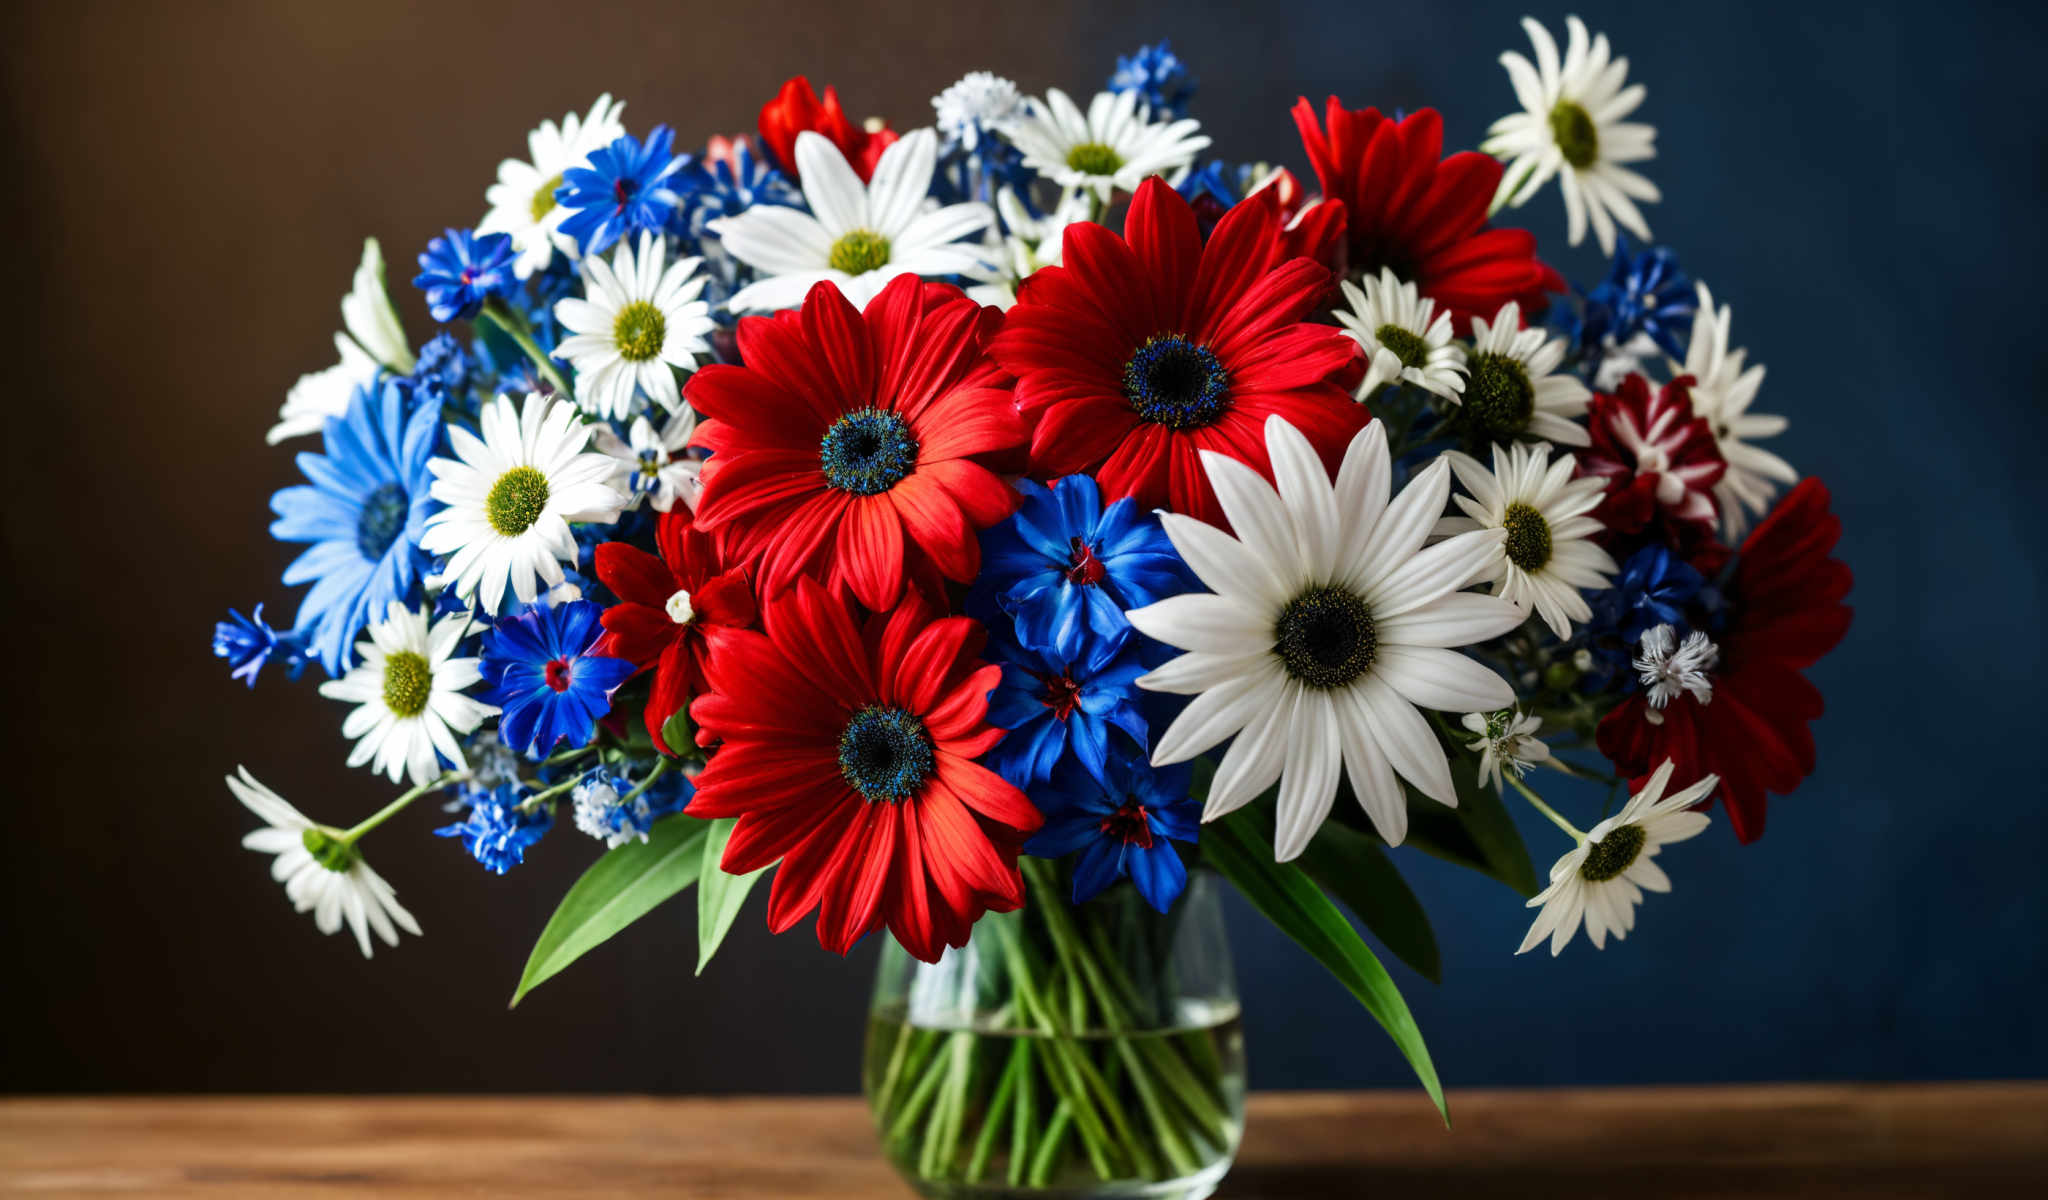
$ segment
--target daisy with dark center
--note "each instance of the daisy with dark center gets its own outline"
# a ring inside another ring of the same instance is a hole
[[[996,360],[1017,376],[1017,404],[1033,422],[1029,472],[1038,479],[1091,472],[1109,501],[1132,497],[1140,509],[1167,508],[1219,525],[1224,516],[1199,464],[1203,450],[1220,453],[1268,472],[1262,425],[1269,416],[1281,415],[1333,463],[1370,414],[1351,401],[1342,376],[1356,362],[1357,346],[1337,328],[1306,322],[1328,287],[1328,272],[1306,259],[1281,260],[1280,213],[1269,188],[1230,209],[1205,245],[1189,203],[1160,180],[1148,180],[1137,190],[1122,238],[1093,223],[1068,227],[1062,265],[1038,271],[993,345]]]
[[[1590,621],[1593,613],[1583,593],[1605,591],[1618,567],[1608,553],[1592,541],[1603,529],[1589,514],[1601,503],[1605,483],[1597,478],[1573,479],[1577,461],[1567,453],[1551,461],[1542,447],[1494,445],[1491,470],[1473,458],[1454,451],[1446,455],[1464,492],[1453,497],[1465,516],[1440,518],[1436,532],[1447,535],[1478,529],[1502,529],[1505,534],[1492,570],[1492,592],[1525,611],[1533,609],[1560,641],[1570,640],[1573,623]]]
[[[1045,827],[1024,847],[1029,854],[1047,859],[1076,855],[1072,898],[1074,904],[1085,903],[1119,880],[1128,877],[1148,904],[1164,914],[1186,887],[1186,866],[1172,842],[1196,843],[1199,835],[1200,809],[1190,797],[1191,770],[1185,766],[1154,769],[1141,760],[1118,755],[1109,762],[1106,772],[1095,774],[1069,769],[1062,771],[1052,786],[1035,791],[1046,809]]]
[[[1596,949],[1603,948],[1608,935],[1620,941],[1634,928],[1635,911],[1644,891],[1670,892],[1670,879],[1654,860],[1663,846],[1695,837],[1707,828],[1710,818],[1694,810],[1707,800],[1720,782],[1712,774],[1667,795],[1675,767],[1668,759],[1639,787],[1620,812],[1581,834],[1572,831],[1579,844],[1552,865],[1549,886],[1528,901],[1528,907],[1541,909],[1517,953],[1526,952],[1549,938],[1552,956],[1558,955],[1582,925]]]
[[[1277,488],[1237,461],[1210,452],[1202,463],[1237,536],[1179,514],[1163,515],[1166,531],[1190,568],[1215,593],[1178,595],[1127,614],[1140,633],[1187,652],[1139,679],[1140,687],[1196,697],[1153,745],[1154,765],[1183,762],[1233,736],[1208,791],[1205,821],[1227,814],[1278,782],[1277,854],[1283,862],[1299,855],[1329,812],[1343,774],[1387,843],[1401,843],[1407,831],[1407,807],[1400,779],[1445,805],[1457,803],[1447,756],[1420,710],[1493,711],[1514,703],[1506,681],[1453,649],[1494,638],[1521,623],[1523,612],[1504,600],[1458,590],[1485,574],[1507,536],[1500,529],[1464,532],[1425,547],[1449,494],[1449,465],[1433,462],[1390,501],[1392,471],[1383,428],[1376,421],[1352,438],[1334,483],[1308,440],[1278,416],[1267,419],[1266,436]]]
[[[722,642],[709,663],[709,689],[689,709],[704,744],[721,744],[697,782],[690,810],[695,816],[738,818],[720,866],[739,875],[779,862],[769,900],[769,928],[783,933],[816,909],[820,945],[842,954],[868,932],[886,927],[911,954],[930,963],[948,946],[964,946],[971,926],[984,911],[1012,911],[1024,902],[1016,855],[1042,818],[1020,791],[975,761],[1004,735],[987,721],[988,697],[1002,670],[978,659],[984,631],[964,617],[936,618],[915,594],[887,613],[860,618],[807,577],[764,607],[764,632],[738,631]]]
[[[1586,414],[1590,392],[1575,375],[1557,372],[1569,349],[1564,339],[1551,337],[1542,327],[1523,328],[1520,304],[1510,302],[1491,321],[1474,317],[1472,346],[1466,358],[1467,379],[1453,422],[1477,443],[1541,440],[1567,446],[1586,446],[1589,440],[1587,430],[1574,419]]]
[[[751,567],[763,598],[780,594],[805,572],[880,612],[894,606],[909,579],[934,590],[942,579],[971,582],[981,564],[976,532],[1008,516],[1016,498],[988,465],[1019,447],[1025,434],[1007,385],[983,352],[1000,315],[976,305],[952,288],[903,276],[858,313],[830,282],[815,286],[800,312],[741,321],[737,335],[744,366],[708,365],[690,381],[689,402],[705,417],[693,444],[713,453],[704,469],[696,522],[723,539],[733,564]]]
[[[1414,284],[1401,282],[1390,270],[1383,268],[1377,276],[1365,276],[1361,286],[1347,281],[1341,285],[1346,304],[1335,312],[1338,321],[1364,351],[1370,365],[1355,395],[1362,402],[1384,385],[1409,384],[1454,402],[1465,388],[1465,353],[1453,339],[1450,313],[1438,311],[1433,300],[1420,297]]]

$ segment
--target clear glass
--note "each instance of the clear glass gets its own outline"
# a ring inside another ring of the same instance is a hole
[[[1078,907],[1070,904],[1071,880],[1047,861],[1026,858],[1027,907],[982,918],[966,946],[923,965],[890,940],[881,959],[864,1053],[863,1087],[889,1159],[922,1196],[948,1199],[1105,1197],[1192,1200],[1212,1194],[1229,1168],[1242,1132],[1245,1083],[1241,1012],[1216,886],[1199,871],[1167,915],[1156,914],[1127,882]]]

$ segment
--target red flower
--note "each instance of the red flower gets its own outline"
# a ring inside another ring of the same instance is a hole
[[[842,110],[834,87],[826,86],[821,104],[807,77],[798,76],[786,81],[773,100],[762,107],[757,126],[763,143],[773,155],[778,166],[795,181],[798,176],[794,151],[798,133],[808,130],[817,132],[833,141],[863,181],[868,180],[883,151],[899,137],[885,126],[871,132],[850,120]]]
[[[1503,169],[1490,155],[1463,151],[1441,161],[1442,123],[1435,109],[1422,109],[1397,122],[1373,108],[1347,111],[1333,95],[1327,99],[1322,126],[1307,98],[1299,98],[1292,112],[1323,194],[1346,208],[1345,259],[1335,264],[1338,272],[1374,274],[1384,266],[1453,313],[1459,335],[1467,335],[1471,316],[1491,318],[1508,300],[1520,301],[1524,312],[1542,313],[1547,307],[1545,293],[1564,290],[1564,279],[1537,258],[1534,235],[1524,230],[1483,227]]]
[[[906,574],[934,592],[940,576],[967,583],[979,570],[977,531],[1007,517],[1016,497],[983,460],[1021,446],[1025,433],[1007,382],[984,352],[1002,316],[967,299],[956,289],[902,275],[858,313],[830,281],[813,286],[800,311],[741,321],[737,340],[745,366],[710,365],[688,383],[688,400],[704,417],[693,443],[712,451],[697,509],[697,524],[720,535],[733,563],[758,566],[757,582],[764,601],[785,591],[806,571],[878,612],[892,607],[904,591]]]
[[[781,859],[769,900],[769,927],[780,934],[817,908],[819,943],[843,955],[860,937],[885,925],[914,956],[931,963],[946,946],[964,946],[971,926],[984,911],[1013,911],[1025,893],[1016,862],[1021,845],[1043,820],[1023,793],[974,761],[1004,735],[985,720],[989,694],[1002,670],[978,660],[986,631],[969,617],[932,618],[918,597],[857,624],[852,612],[807,578],[765,608],[766,633],[736,632],[722,639],[711,663],[710,690],[691,706],[702,739],[722,739],[722,746],[696,780],[692,816],[738,818],[721,864],[728,873],[748,873]]]
[[[1164,506],[1220,526],[1226,523],[1197,456],[1211,449],[1246,462],[1271,478],[1263,434],[1265,418],[1278,413],[1302,431],[1334,468],[1349,440],[1371,417],[1333,377],[1354,365],[1357,347],[1335,327],[1304,322],[1329,283],[1328,271],[1304,258],[1283,261],[1280,210],[1272,188],[1259,190],[1225,214],[1205,246],[1190,204],[1156,177],[1141,184],[1130,207],[1123,239],[1096,223],[1067,228],[1062,265],[1032,275],[992,346],[996,359],[1017,377],[1018,406],[1034,421],[1029,473],[1045,479],[1082,471],[1095,471],[1106,502],[1134,495],[1141,508]]]
[[[693,527],[689,510],[679,506],[658,518],[656,533],[660,558],[620,541],[600,544],[595,550],[595,571],[600,581],[619,597],[620,602],[605,610],[601,619],[606,632],[593,652],[631,660],[640,671],[656,671],[644,717],[647,729],[663,753],[677,753],[663,739],[662,728],[704,685],[704,664],[713,640],[725,630],[753,624],[755,603],[743,572],[725,569],[713,538]]]
[[[1822,694],[1800,673],[1830,651],[1847,632],[1852,611],[1842,603],[1852,583],[1849,568],[1830,554],[1840,536],[1840,520],[1829,511],[1829,492],[1818,480],[1808,479],[1797,485],[1743,543],[1727,592],[1733,620],[1719,639],[1719,662],[1710,671],[1711,693],[1704,703],[1682,692],[1661,710],[1651,709],[1643,692],[1633,695],[1598,726],[1598,746],[1624,773],[1641,779],[1668,757],[1677,764],[1672,786],[1684,786],[1710,773],[1721,776],[1720,793],[1736,835],[1743,843],[1755,840],[1764,830],[1768,793],[1789,794],[1815,767],[1815,746],[1807,723],[1823,714]]]
[[[1577,452],[1579,475],[1606,478],[1608,487],[1593,516],[1614,533],[1633,536],[1657,522],[1666,541],[1687,556],[1714,540],[1717,514],[1711,491],[1727,469],[1707,420],[1694,416],[1690,396],[1691,376],[1680,376],[1653,394],[1645,377],[1631,372],[1614,394],[1596,393],[1589,405],[1590,447]]]

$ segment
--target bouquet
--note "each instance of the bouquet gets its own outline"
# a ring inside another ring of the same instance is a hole
[[[304,482],[274,495],[272,536],[301,548],[282,583],[307,588],[288,627],[232,612],[213,640],[238,680],[317,667],[357,766],[405,790],[352,826],[308,818],[244,769],[226,783],[263,824],[245,840],[324,933],[349,928],[363,954],[422,928],[365,858],[367,837],[431,796],[450,812],[434,832],[500,876],[538,847],[593,859],[533,949],[519,996],[657,905],[695,887],[703,969],[763,874],[775,933],[809,922],[827,951],[888,938],[867,1087],[890,1152],[919,1181],[1214,1180],[1235,1145],[1243,1082],[1227,963],[1200,867],[1227,881],[1357,996],[1443,1104],[1422,1035],[1353,916],[1389,951],[1434,977],[1437,945],[1386,850],[1408,846],[1500,879],[1537,911],[1520,951],[1628,935],[1645,893],[1670,890],[1660,852],[1707,829],[1714,804],[1744,843],[1813,768],[1821,695],[1802,673],[1846,633],[1849,580],[1827,491],[1767,447],[1788,423],[1753,409],[1765,372],[1732,343],[1730,311],[1648,235],[1654,139],[1626,62],[1573,18],[1565,47],[1527,20],[1535,58],[1502,54],[1515,106],[1474,150],[1444,155],[1441,117],[1299,100],[1292,113],[1313,183],[1280,166],[1207,160],[1188,67],[1163,43],[1126,58],[1088,103],[975,72],[938,94],[929,127],[852,120],[834,90],[793,78],[761,108],[757,130],[679,153],[669,127],[631,133],[615,100],[540,125],[487,191],[484,218],[427,240],[414,279],[439,330],[416,349],[395,313],[374,239],[343,302],[338,362],[292,387],[268,440],[300,442]],[[1571,246],[1591,235],[1612,266],[1588,287],[1569,286],[1510,215],[1556,186]],[[1541,878],[1508,811],[1525,802],[1557,829]]]

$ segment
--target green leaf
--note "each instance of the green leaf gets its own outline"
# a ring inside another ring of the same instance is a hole
[[[1438,945],[1425,910],[1376,839],[1337,821],[1324,823],[1299,861],[1310,877],[1357,915],[1394,955],[1433,983],[1441,983],[1441,963]]]
[[[695,742],[695,730],[687,714],[687,708],[682,708],[671,715],[662,727],[662,740],[674,756],[687,759],[700,757]]]
[[[710,823],[680,813],[656,821],[646,842],[629,842],[607,852],[570,888],[533,947],[511,1002],[515,1007],[528,992],[678,892],[696,882],[704,862],[702,845],[710,830]]]
[[[699,957],[697,972],[700,976],[719,948],[741,910],[754,883],[767,871],[765,867],[743,875],[728,874],[719,865],[736,823],[736,817],[711,820],[708,834],[704,840],[700,887],[698,891],[698,925]]]
[[[1295,864],[1274,862],[1274,848],[1260,827],[1265,819],[1259,806],[1247,806],[1205,826],[1201,842],[1207,861],[1227,877],[1264,916],[1311,954],[1348,989],[1389,1034],[1448,1123],[1448,1112],[1438,1076],[1418,1026],[1392,979],[1351,925],[1304,870]]]
[[[1534,896],[1541,886],[1523,840],[1498,792],[1482,783],[1478,777],[1476,760],[1468,755],[1453,759],[1452,771],[1459,801],[1455,816],[1460,826],[1479,849],[1486,863],[1486,872],[1510,886],[1525,897]]]

